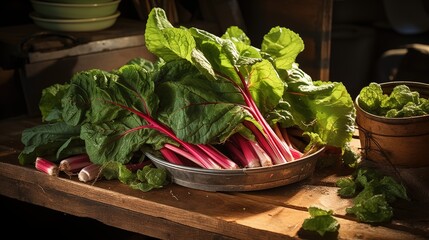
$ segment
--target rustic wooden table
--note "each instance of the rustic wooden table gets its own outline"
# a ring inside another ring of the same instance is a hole
[[[0,121],[1,134],[0,139],[0,194],[21,201],[59,211],[76,216],[92,218],[111,226],[148,236],[163,239],[295,239],[314,239],[319,235],[301,230],[304,219],[309,218],[308,206],[316,206],[334,211],[334,216],[341,225],[337,234],[325,234],[325,239],[429,239],[429,216],[427,208],[428,199],[415,199],[409,202],[405,201],[396,202],[394,206],[394,219],[388,223],[373,225],[358,222],[353,216],[347,215],[345,209],[352,204],[351,200],[340,198],[337,194],[336,179],[351,174],[344,167],[338,166],[316,171],[313,176],[300,182],[268,190],[245,192],[209,192],[187,188],[173,184],[147,193],[132,189],[117,181],[100,180],[84,184],[74,177],[65,176],[53,177],[35,170],[34,166],[20,166],[17,157],[22,147],[20,141],[21,131],[25,128],[39,124],[40,119],[24,117]],[[352,142],[355,147],[359,144],[356,138]]]

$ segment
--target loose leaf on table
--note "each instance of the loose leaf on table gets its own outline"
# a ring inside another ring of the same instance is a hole
[[[326,232],[337,232],[340,226],[338,222],[332,215],[333,214],[332,209],[328,211],[317,207],[310,207],[309,206],[308,211],[309,212],[311,217],[304,220],[302,227],[305,230],[311,231],[315,231],[320,234],[318,235],[324,236]]]
[[[80,127],[70,126],[61,121],[56,123],[51,123],[39,125],[34,127],[25,129],[22,133],[21,141],[25,146],[18,157],[20,164],[30,164],[34,163],[37,157],[42,156],[52,161],[57,161],[68,156],[83,153],[85,152],[84,141],[79,138],[80,131]]]
[[[360,167],[355,172],[352,177],[340,178],[336,183],[339,188],[337,193],[342,197],[353,198],[353,206],[346,209],[347,213],[355,215],[361,222],[385,222],[390,221],[393,216],[393,209],[390,204],[399,199],[410,200],[407,194],[405,187],[401,184],[397,182],[390,176],[385,176],[375,169],[371,169]]]

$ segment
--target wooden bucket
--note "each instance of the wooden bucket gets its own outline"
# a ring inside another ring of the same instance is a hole
[[[395,118],[389,118],[377,116],[367,112],[358,106],[358,100],[359,96],[355,99],[356,115],[356,122],[359,130],[359,134],[362,150],[362,155],[363,159],[371,160],[379,164],[388,164],[400,167],[420,167],[429,166],[429,154],[425,151],[429,151],[429,115],[413,117]],[[389,94],[396,85],[406,84],[412,91],[420,92],[420,97],[429,98],[429,84],[417,82],[403,81],[395,81],[380,84],[384,93]]]

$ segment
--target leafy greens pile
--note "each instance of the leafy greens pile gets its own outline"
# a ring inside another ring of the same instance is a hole
[[[374,169],[361,167],[363,168],[358,168],[352,177],[344,177],[337,180],[336,184],[339,188],[338,191],[338,195],[345,198],[353,198],[354,205],[346,209],[347,213],[354,215],[362,222],[373,223],[390,221],[393,216],[393,209],[390,205],[398,199],[410,200],[403,184],[398,182],[390,176],[386,176]]]
[[[389,95],[384,93],[379,83],[373,82],[361,89],[358,100],[358,104],[367,112],[380,116],[392,118],[396,118],[416,116],[420,116],[429,114],[429,99],[420,97],[419,92],[411,90],[406,84],[402,84],[395,86]]]
[[[232,26],[220,37],[196,28],[174,27],[167,19],[164,10],[155,7],[149,14],[145,32],[146,48],[159,58],[153,62],[138,57],[121,67],[110,72],[94,69],[75,73],[69,83],[56,84],[44,89],[39,107],[45,124],[24,130],[22,138],[25,147],[18,158],[21,164],[33,163],[38,155],[56,161],[74,154],[87,153],[93,163],[118,167],[136,161],[141,161],[144,151],[163,151],[171,154],[171,150],[180,148],[197,159],[194,163],[204,159],[201,148],[215,154],[211,146],[221,146],[238,134],[248,139],[268,141],[260,144],[275,150],[267,151],[280,162],[293,160],[302,155],[292,147],[281,147],[273,129],[278,126],[283,129],[293,127],[300,128],[310,140],[305,152],[316,146],[327,145],[345,149],[351,139],[354,129],[355,111],[352,99],[341,82],[314,81],[295,62],[297,55],[304,50],[304,44],[299,35],[284,27],[274,27],[265,35],[260,49],[252,46],[250,40],[240,28]],[[206,167],[218,166],[214,163],[208,163]]]

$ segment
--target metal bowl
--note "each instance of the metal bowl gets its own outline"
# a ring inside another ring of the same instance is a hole
[[[231,170],[218,170],[206,169],[177,165],[169,162],[150,153],[145,153],[147,157],[151,160],[156,167],[166,169],[173,182],[179,185],[195,189],[210,191],[250,191],[267,189],[286,185],[300,181],[305,179],[312,175],[315,169],[316,163],[324,149],[324,147],[315,152],[298,160],[282,164],[275,165],[268,167],[247,168]]]

